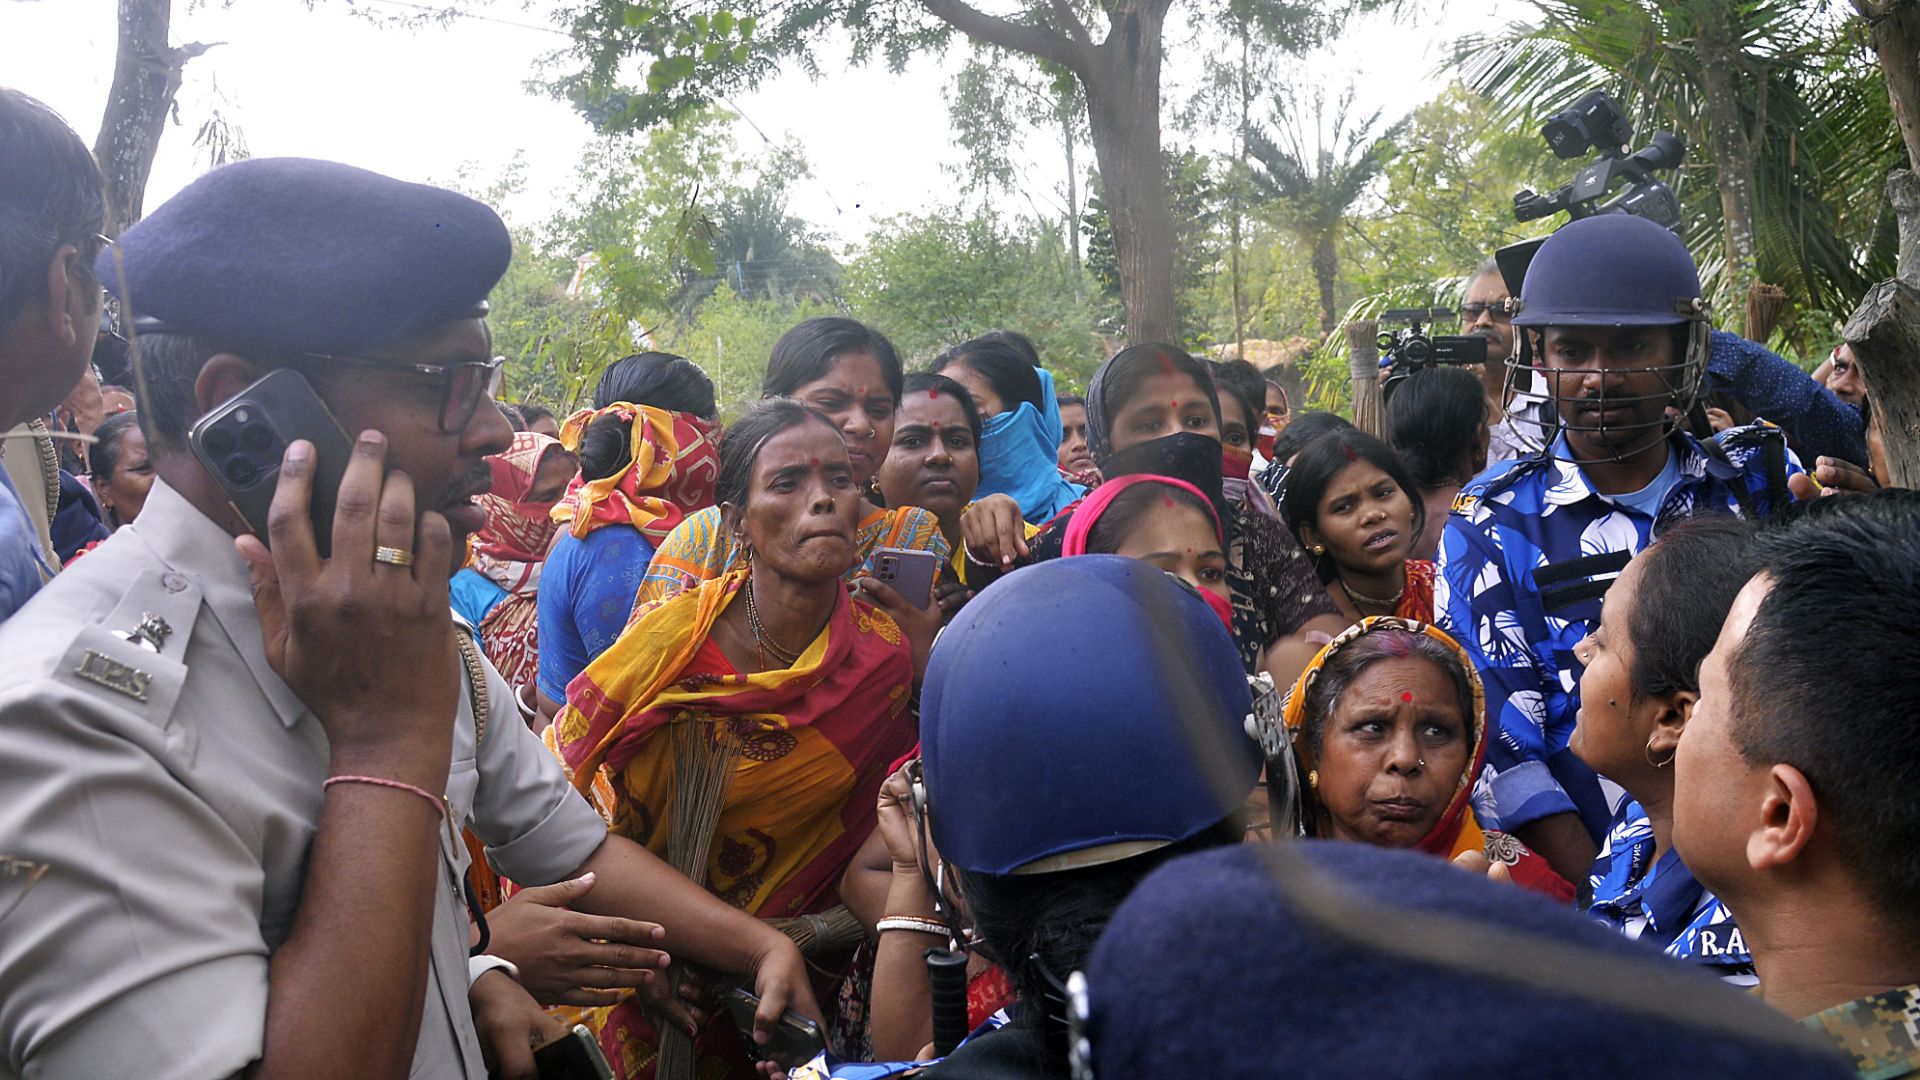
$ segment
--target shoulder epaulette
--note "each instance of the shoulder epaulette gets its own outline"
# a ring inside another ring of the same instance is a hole
[[[165,728],[186,676],[185,651],[201,609],[202,589],[194,580],[174,571],[149,570],[133,577],[119,602],[103,621],[83,623],[49,674],[53,680],[81,690],[107,704],[145,715]]]

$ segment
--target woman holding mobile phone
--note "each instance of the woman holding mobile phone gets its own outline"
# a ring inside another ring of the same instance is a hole
[[[940,617],[865,578],[858,596],[843,581],[859,560],[857,533],[863,502],[843,438],[830,418],[784,398],[758,404],[733,425],[723,443],[717,494],[722,523],[741,564],[724,574],[640,609],[619,639],[570,685],[568,703],[551,728],[557,749],[583,792],[602,779],[610,793],[601,807],[613,830],[645,845],[721,898],[791,932],[821,971],[844,963],[861,931],[839,902],[835,885],[874,823],[878,790],[888,764],[906,754],[916,739],[908,704]],[[621,1065],[685,1051],[685,1032],[658,1033],[636,1002],[614,1006],[600,1032],[609,1059]],[[751,1077],[751,1063],[723,1012],[698,1033],[699,1076]]]

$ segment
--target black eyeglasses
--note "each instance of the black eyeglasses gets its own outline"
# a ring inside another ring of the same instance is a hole
[[[443,434],[456,434],[465,430],[483,400],[487,398],[492,376],[502,368],[507,358],[498,355],[488,360],[446,365],[410,363],[344,354],[304,353],[301,359],[413,373],[443,379],[443,395],[439,415],[439,427]]]
[[[1513,313],[1511,297],[1491,302],[1473,302],[1463,303],[1460,309],[1463,321],[1470,323],[1477,320],[1483,313],[1491,313],[1495,319],[1502,320],[1510,319]]]

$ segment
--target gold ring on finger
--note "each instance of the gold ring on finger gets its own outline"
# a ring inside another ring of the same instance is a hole
[[[377,546],[373,556],[374,563],[400,567],[408,567],[414,564],[415,558],[413,554],[403,549],[389,546]]]

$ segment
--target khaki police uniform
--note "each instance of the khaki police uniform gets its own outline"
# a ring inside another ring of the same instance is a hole
[[[267,663],[246,567],[225,531],[162,482],[155,484],[140,518],[57,577],[0,631],[0,1077],[229,1077],[262,1055],[270,955],[291,933],[329,769],[324,730]],[[462,692],[447,792],[455,817],[483,839],[499,872],[530,886],[561,880],[584,863],[605,837],[605,826],[517,715],[509,686],[485,664],[490,714],[478,741],[470,696]],[[486,1075],[467,1002],[469,926],[461,888],[469,856],[444,824],[425,1009],[411,1076],[475,1079]]]

